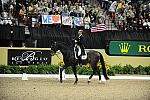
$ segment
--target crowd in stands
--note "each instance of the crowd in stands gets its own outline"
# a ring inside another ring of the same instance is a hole
[[[7,0],[9,1],[1,4],[4,6],[1,6],[2,10],[0,12],[0,24],[4,25],[8,24],[12,26],[16,25],[23,26],[25,25],[35,27],[42,27],[41,18],[42,15],[56,15],[69,14],[70,16],[79,17],[83,17],[84,19],[84,25],[85,29],[89,29],[93,26],[97,24],[105,23],[107,27],[113,25],[119,30],[135,30],[150,29],[150,2],[143,2],[143,0],[135,2],[132,2],[128,0],[93,0],[96,2],[91,3],[86,0],[58,0],[30,0],[27,2],[22,2],[27,0],[15,0],[18,2],[13,2],[13,0]]]

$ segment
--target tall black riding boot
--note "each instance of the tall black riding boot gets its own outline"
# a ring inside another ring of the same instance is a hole
[[[82,67],[82,62],[81,55],[78,59],[79,66]]]

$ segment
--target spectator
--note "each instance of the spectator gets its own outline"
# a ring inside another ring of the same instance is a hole
[[[110,15],[112,22],[114,22],[115,18],[115,14],[117,6],[117,1],[114,1],[111,5],[109,9]]]
[[[116,8],[118,14],[121,15],[119,14],[123,14],[125,6],[124,5],[125,2],[121,0],[118,2],[117,10]]]
[[[22,6],[22,7],[19,12],[19,16],[22,20],[24,18],[24,14],[26,14],[26,11],[25,6]]]
[[[150,29],[150,23],[148,19],[147,18],[143,24],[143,29],[147,29],[146,30]]]
[[[132,29],[136,29],[136,25],[137,27],[137,29],[142,29],[144,24],[144,29],[147,21],[144,22],[143,19],[147,19],[150,20],[150,3],[148,4],[141,2],[130,3],[126,0],[127,3],[125,3],[125,0],[112,0],[112,3],[111,0],[98,0],[98,2],[102,3],[102,10],[99,5],[98,7],[94,6],[87,2],[89,0],[82,0],[82,3],[80,2],[75,1],[71,0],[63,0],[61,3],[61,0],[37,0],[35,1],[31,0],[30,2],[29,0],[29,5],[27,5],[23,2],[20,2],[16,5],[15,5],[10,2],[5,3],[4,6],[5,13],[3,15],[1,19],[0,17],[0,23],[3,24],[9,23],[10,24],[14,15],[15,7],[19,7],[18,6],[22,7],[18,12],[19,18],[19,22],[24,25],[23,21],[27,21],[31,23],[29,24],[26,23],[26,25],[29,25],[33,22],[30,22],[30,19],[36,18],[37,20],[38,15],[43,15],[43,14],[47,15],[58,14],[66,14],[75,17],[83,17],[86,30],[87,28],[88,30],[90,25],[92,26],[96,24],[100,17],[104,16],[104,20],[109,19],[107,20],[111,19],[111,21],[106,21],[109,23],[106,25],[112,25],[111,22],[115,23],[117,25],[118,29],[122,29],[123,28],[122,26],[132,27]],[[35,25],[37,26],[41,26],[41,21]],[[109,9],[110,17],[108,16],[107,12]],[[4,15],[7,15],[7,19],[6,21],[6,16]],[[18,18],[16,15],[14,18]],[[142,19],[141,17],[139,16],[142,16]],[[75,2],[77,3],[72,3]],[[104,23],[106,22],[105,20]],[[4,19],[5,17],[5,21]]]
[[[134,14],[131,7],[129,7],[129,9],[126,14],[127,25],[127,29],[128,28],[132,27],[133,18],[136,16]]]
[[[84,19],[84,25],[85,29],[90,29],[90,18],[88,14],[87,13]]]
[[[100,7],[98,7],[96,12],[96,16],[97,18],[100,17],[102,12]]]
[[[143,16],[140,16],[137,21],[138,21],[137,24],[139,30],[142,30],[143,28],[143,23],[144,21]]]
[[[11,15],[4,11],[3,13],[2,11],[2,18],[1,23],[4,25],[12,25],[12,23],[11,19],[12,19]]]
[[[123,30],[124,28],[124,26],[125,16],[121,15],[119,15],[118,22],[118,28],[119,30]]]

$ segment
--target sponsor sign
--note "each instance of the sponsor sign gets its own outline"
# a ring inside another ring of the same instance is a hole
[[[33,65],[45,64],[49,64],[51,63],[51,59],[50,50],[23,50],[13,49],[9,49],[8,52],[8,65],[20,65],[24,66]]]
[[[150,42],[146,42],[134,41],[110,41],[109,45],[108,50],[107,49],[109,55],[113,55],[126,56],[149,56],[150,58]]]

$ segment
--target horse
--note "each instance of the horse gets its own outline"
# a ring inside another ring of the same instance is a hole
[[[75,76],[75,80],[74,84],[77,84],[78,80],[77,76],[77,72],[76,67],[79,63],[78,59],[75,58],[74,48],[75,47],[71,45],[71,46],[65,43],[61,42],[57,42],[59,41],[52,43],[51,47],[51,51],[54,53],[56,53],[59,49],[63,56],[64,65],[62,67],[61,65],[60,72],[60,81],[62,84],[62,71],[68,67],[68,66],[72,66],[72,69]],[[103,74],[106,80],[110,80],[109,79],[108,75],[107,77],[106,68],[104,63],[104,59],[101,53],[97,51],[91,50],[85,50],[87,53],[87,58],[86,60],[82,60],[82,65],[85,65],[89,63],[89,64],[92,68],[93,71],[88,80],[88,83],[90,83],[93,76],[94,75],[95,75],[97,71],[97,73],[99,77],[99,82],[101,82],[101,78],[100,71],[99,67],[97,65],[99,61],[100,61],[100,62],[102,66]]]

